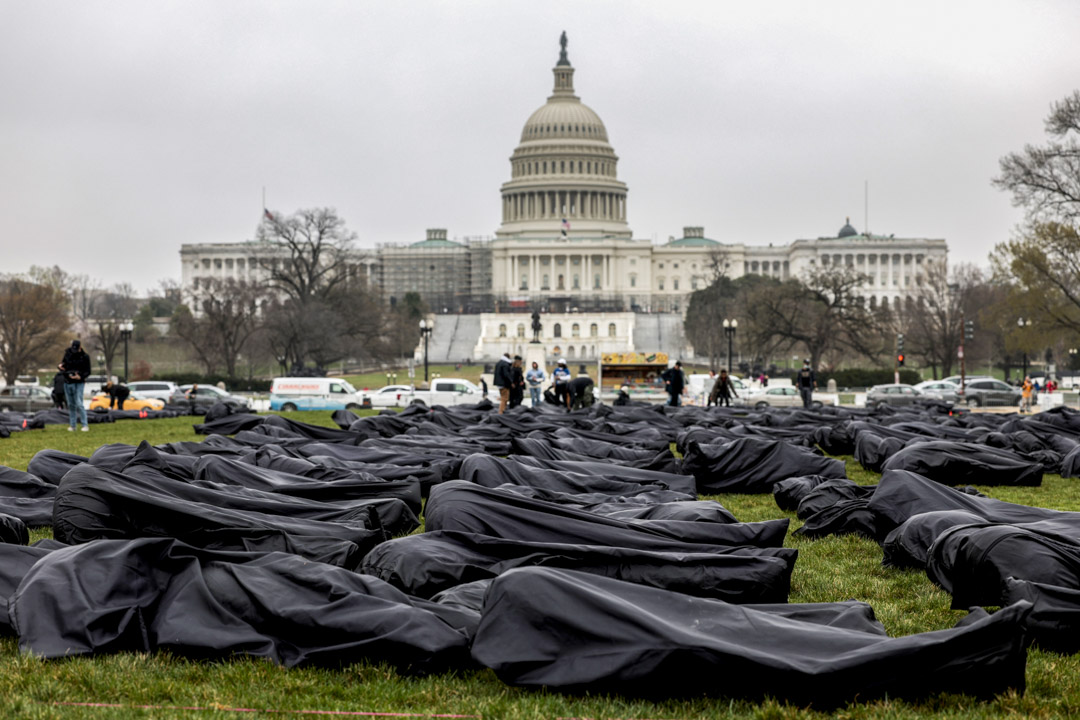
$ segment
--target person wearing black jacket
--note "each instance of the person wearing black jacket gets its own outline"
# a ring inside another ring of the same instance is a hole
[[[493,383],[499,389],[499,414],[503,414],[506,410],[509,402],[509,396],[513,381],[511,366],[511,360],[507,352],[504,354],[495,365]]]
[[[83,433],[89,431],[87,416],[83,400],[84,385],[91,368],[90,359],[86,352],[82,350],[80,341],[75,339],[66,350],[58,369],[64,374],[64,393],[69,413],[69,431],[74,431],[77,421],[81,421]]]
[[[594,385],[594,381],[586,374],[582,373],[568,383],[572,409],[578,409],[592,405],[594,400],[592,389]]]
[[[816,376],[810,365],[810,360],[805,358],[803,368],[796,374],[796,383],[802,398],[804,408],[810,408],[812,403],[812,394],[814,389],[816,389]]]
[[[680,406],[680,399],[685,387],[685,378],[682,369],[681,361],[676,361],[675,365],[662,373],[661,377],[665,382],[665,388],[669,396],[668,406]]]
[[[110,396],[110,410],[116,405],[118,410],[124,410],[124,403],[130,395],[130,390],[126,385],[119,383],[113,383],[110,379],[103,388],[103,391]]]
[[[64,374],[58,371],[54,376],[53,381],[53,387],[51,395],[53,401],[56,408],[61,410],[66,409],[65,391],[64,390],[65,383]]]
[[[511,385],[508,402],[508,407],[513,408],[519,406],[523,400],[525,389],[525,383],[524,374],[522,366],[522,358],[515,355],[511,367]]]

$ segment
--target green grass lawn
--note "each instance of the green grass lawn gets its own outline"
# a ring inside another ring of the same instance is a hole
[[[1029,655],[1027,695],[1007,695],[987,704],[960,697],[939,697],[920,703],[885,701],[853,705],[831,713],[811,712],[772,701],[757,703],[700,698],[653,702],[606,696],[572,696],[514,689],[500,683],[490,671],[469,671],[423,678],[404,677],[378,664],[362,664],[334,670],[280,668],[266,661],[239,659],[217,662],[196,662],[164,655],[125,654],[105,657],[44,661],[19,654],[14,639],[0,639],[0,718],[208,718],[271,717],[265,713],[237,712],[231,708],[301,712],[452,714],[502,718],[925,718],[1072,717],[1080,713],[1080,658],[1032,650]],[[791,602],[827,602],[853,598],[870,602],[891,635],[949,628],[965,613],[949,610],[950,597],[930,583],[923,572],[882,568],[880,548],[871,541],[851,537],[806,540],[789,535],[786,544],[801,551],[792,579]],[[200,441],[191,429],[192,417],[91,426],[91,433],[68,433],[62,426],[16,434],[0,443],[0,463],[21,469],[39,448],[50,447],[86,455],[103,443]],[[981,488],[986,494],[1010,501],[1068,510],[1080,510],[1080,483],[1049,475],[1040,488]],[[801,524],[792,514],[779,511],[771,496],[726,495],[715,497],[745,522],[790,516],[793,530]],[[877,478],[846,457],[849,476],[861,483],[875,483]],[[330,413],[290,413],[289,417],[331,426]],[[70,703],[113,703],[122,707],[82,707]],[[48,530],[35,532],[33,538],[48,537]]]
[[[377,389],[389,384],[414,384],[418,386],[424,382],[424,368],[422,362],[415,366],[415,378],[410,379],[408,375],[408,368],[404,366],[398,369],[353,375],[346,375],[345,379],[358,389],[370,388]],[[483,371],[483,363],[470,365],[463,365],[458,370],[455,364],[431,364],[428,369],[429,379],[433,379],[437,376],[446,377],[461,378],[479,384],[480,377]],[[388,373],[396,374],[396,379],[392,377],[388,380]]]

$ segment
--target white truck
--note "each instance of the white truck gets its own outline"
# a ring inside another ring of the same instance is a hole
[[[383,393],[382,389],[361,393],[365,399],[370,399],[372,407],[406,407],[415,400],[421,400],[429,406],[436,405],[446,406],[478,403],[482,398],[481,389],[470,381],[459,378],[435,378],[430,383],[430,389],[418,389],[414,387],[394,386],[392,391]]]

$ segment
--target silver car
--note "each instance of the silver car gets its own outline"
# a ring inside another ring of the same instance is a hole
[[[871,387],[867,393],[866,404],[867,408],[874,408],[887,406],[896,407],[910,406],[915,405],[917,400],[924,396],[914,386],[907,384],[885,384]]]
[[[957,402],[960,387],[958,383],[953,383],[946,380],[931,380],[920,382],[913,387],[928,397],[932,397],[947,402],[953,403]]]
[[[739,404],[760,409],[771,407],[803,407],[802,398],[798,391],[795,387],[772,387],[740,396],[743,401]],[[812,398],[811,408],[819,408],[825,405],[832,405],[833,401],[828,396],[823,399]]]

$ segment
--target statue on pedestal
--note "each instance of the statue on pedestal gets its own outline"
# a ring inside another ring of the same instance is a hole
[[[540,338],[540,334],[542,330],[542,325],[540,321],[540,311],[534,310],[531,316],[532,321],[531,326],[533,333],[533,340],[530,342],[538,344],[541,342]]]

